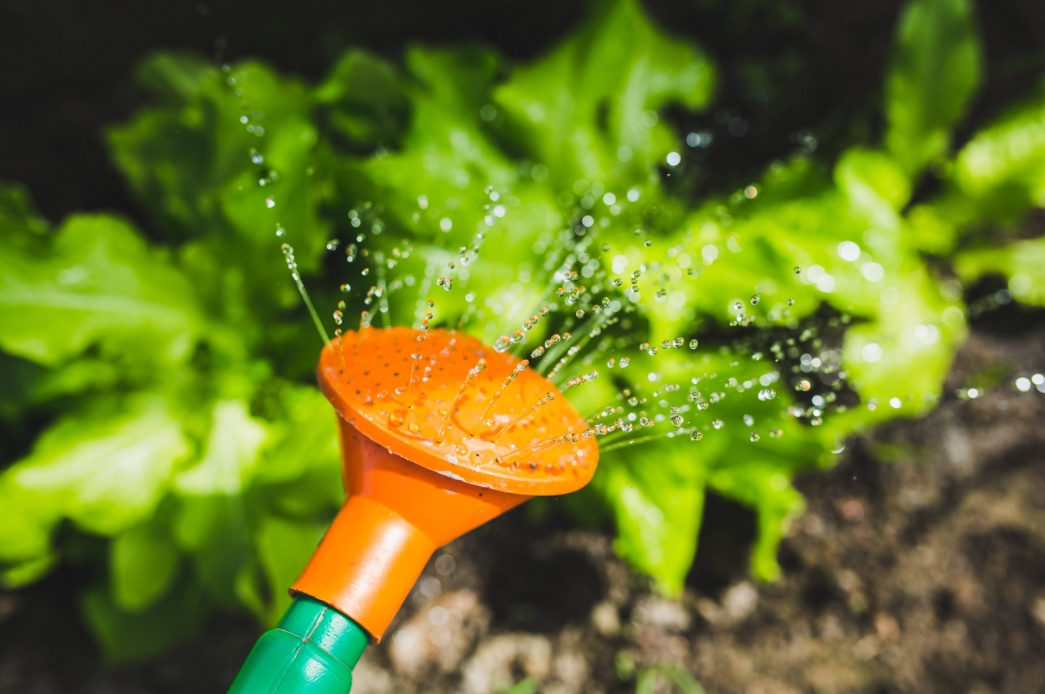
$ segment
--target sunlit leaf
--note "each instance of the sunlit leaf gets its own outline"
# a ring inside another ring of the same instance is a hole
[[[957,255],[955,266],[959,276],[971,282],[988,273],[1000,273],[1006,278],[1010,292],[1019,301],[1030,305],[1045,306],[1045,239],[1039,238],[1014,243],[1005,247],[972,249]]]
[[[183,495],[240,495],[248,484],[257,463],[258,454],[268,435],[267,427],[251,417],[244,403],[237,401],[220,401],[213,406],[211,431],[200,461],[192,467],[179,474],[175,482],[178,492]]]
[[[106,535],[115,535],[148,517],[168,488],[178,463],[189,453],[190,447],[179,422],[173,415],[164,399],[157,396],[140,396],[124,404],[96,407],[90,410],[66,415],[40,437],[30,455],[6,471],[0,479],[0,495],[8,496],[16,512],[0,514],[1,558],[26,558],[47,552],[43,540],[60,519],[68,518],[86,531]]]
[[[951,129],[962,116],[980,80],[981,68],[981,51],[974,23],[973,4],[970,0],[914,0],[905,8],[898,27],[892,65],[886,84],[886,113],[889,123],[884,144],[909,175],[917,173],[924,165],[937,161],[948,151]]]
[[[83,215],[70,218],[57,233],[52,247],[41,255],[26,255],[6,246],[0,248],[0,322],[4,327],[0,334],[0,346],[9,352],[52,366],[95,345],[148,358],[158,355],[171,360],[184,358],[204,327],[187,280],[159,253],[149,248],[126,222],[112,217]]]

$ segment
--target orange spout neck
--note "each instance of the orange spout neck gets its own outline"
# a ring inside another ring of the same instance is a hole
[[[340,610],[361,625],[376,640],[380,640],[436,549],[531,497],[474,486],[428,470],[403,459],[358,433],[349,423],[339,419],[349,499],[337,516],[307,567],[292,588],[293,592],[306,594]]]

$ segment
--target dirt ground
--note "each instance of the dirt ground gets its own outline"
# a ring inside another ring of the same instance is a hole
[[[535,524],[523,508],[437,553],[383,644],[369,649],[357,668],[354,694],[502,693],[518,682],[512,694],[606,694],[636,691],[636,675],[647,667],[671,662],[688,670],[709,694],[885,693],[1028,694],[1045,691],[1045,393],[1013,389],[1013,378],[1045,372],[1045,323],[1037,315],[1029,324],[1017,314],[998,322],[1022,331],[982,324],[959,353],[943,404],[925,420],[899,422],[848,443],[840,464],[830,472],[809,474],[797,484],[808,495],[809,511],[781,546],[782,580],[761,586],[745,578],[744,557],[754,529],[749,513],[721,499],[710,499],[700,554],[686,592],[679,601],[662,600],[612,554],[610,533],[572,529],[556,518]],[[157,694],[224,692],[257,635],[257,626],[239,616],[216,617],[205,633],[157,662],[119,670],[103,667],[75,615],[76,577],[60,574],[23,593],[0,594],[0,694]],[[977,399],[960,398],[955,392],[989,377],[996,383]],[[665,679],[656,685],[657,692],[672,691]]]

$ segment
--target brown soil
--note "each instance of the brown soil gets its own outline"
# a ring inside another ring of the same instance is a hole
[[[559,520],[534,523],[524,508],[451,545],[432,562],[383,644],[369,650],[357,669],[355,694],[478,693],[502,691],[510,684],[532,677],[547,694],[634,692],[636,673],[653,664],[676,663],[692,673],[708,693],[932,692],[1026,694],[1045,691],[1045,394],[1013,390],[1011,377],[1045,371],[1045,331],[1038,329],[1018,336],[975,333],[961,351],[948,384],[948,393],[982,374],[1002,374],[998,384],[973,401],[950,396],[925,420],[900,422],[851,442],[836,469],[799,479],[810,508],[780,549],[785,576],[775,584],[755,585],[744,578],[743,549],[751,534],[751,517],[727,502],[713,498],[691,584],[679,602],[660,599],[613,555],[610,533],[569,529]],[[104,668],[75,620],[70,577],[60,575],[27,592],[0,595],[0,694],[223,692],[256,636],[256,626],[236,616],[217,617],[206,635],[151,664],[118,671]]]

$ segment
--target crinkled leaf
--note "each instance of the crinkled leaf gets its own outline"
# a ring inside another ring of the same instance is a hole
[[[955,261],[955,268],[960,278],[973,283],[983,275],[990,272],[1000,273],[1006,277],[1009,290],[1018,301],[1031,305],[1045,306],[1045,237],[1017,242],[1005,247],[972,249],[959,254]]]
[[[0,517],[0,562],[7,564],[17,564],[37,561],[51,552],[51,532],[57,520],[54,509],[50,506],[41,503],[35,494],[27,493],[16,482],[12,474],[6,472],[0,476],[0,508],[4,509]]]
[[[271,426],[272,433],[258,462],[256,477],[261,484],[268,484],[289,481],[300,477],[313,467],[331,468],[340,472],[340,458],[336,418],[327,399],[318,389],[311,387],[286,388],[280,395],[281,418]]]
[[[676,445],[654,446],[637,445],[634,450],[621,449],[601,464],[595,483],[613,509],[617,527],[616,551],[635,568],[653,577],[661,591],[673,596],[681,592],[684,580],[695,555],[704,499],[705,473],[691,448]]]
[[[791,485],[789,475],[796,461],[782,460],[773,444],[759,446],[749,443],[742,443],[729,449],[729,458],[745,460],[742,465],[730,464],[726,461],[708,476],[708,486],[721,494],[751,507],[757,512],[758,532],[751,559],[751,572],[761,580],[774,580],[779,577],[780,569],[776,556],[779,543],[787,532],[793,519],[801,515],[805,508],[804,499]]]
[[[290,603],[289,589],[315,551],[327,527],[327,523],[293,521],[275,516],[266,516],[260,522],[255,537],[259,560],[268,584],[271,597],[266,608],[264,621],[272,626],[277,622]]]
[[[0,325],[0,346],[11,353],[48,365],[55,365],[95,344],[143,359],[153,359],[156,354],[171,360],[184,358],[204,327],[187,280],[159,254],[148,247],[128,224],[119,219],[101,215],[79,215],[70,218],[57,233],[52,247],[42,255],[24,254],[9,246],[0,247]]]
[[[961,118],[980,80],[981,52],[975,26],[972,0],[915,0],[906,6],[898,26],[891,70],[887,79],[885,108],[889,123],[884,144],[908,174],[914,175],[926,164],[939,160],[948,150],[951,127]]]
[[[1036,96],[1014,108],[990,126],[978,132],[959,153],[955,161],[954,178],[962,195],[970,197],[985,216],[1013,217],[1031,205],[1045,206],[1045,92],[1039,90]]]
[[[197,58],[159,55],[143,64],[138,78],[159,97],[159,106],[141,111],[131,123],[111,130],[109,136],[116,162],[139,197],[150,208],[174,240],[233,231],[240,242],[239,253],[249,259],[255,249],[276,260],[270,267],[279,269],[277,223],[288,231],[303,269],[312,269],[328,233],[328,224],[318,215],[318,205],[327,194],[324,182],[314,177],[318,134],[310,118],[311,96],[300,82],[281,78],[259,63],[245,62],[225,72],[202,64]]]
[[[461,262],[459,248],[471,248],[480,233],[486,236],[482,261],[468,267],[469,283],[490,292],[508,289],[521,262],[529,262],[536,275],[540,260],[533,243],[559,229],[562,222],[553,191],[534,179],[531,168],[522,173],[511,155],[499,148],[482,129],[480,111],[497,72],[498,60],[493,54],[479,49],[443,50],[412,48],[407,55],[407,67],[414,80],[409,92],[414,114],[400,151],[354,163],[342,173],[342,184],[348,186],[344,197],[374,197],[381,200],[385,216],[399,234],[391,239],[387,230],[374,240],[388,257],[418,241],[409,258],[395,259],[396,269],[388,274],[387,285],[410,274],[417,279],[416,288],[393,297],[392,314],[422,320],[421,302],[438,291],[437,277],[454,274],[446,269],[450,261]],[[541,295],[541,286],[523,286],[496,325],[476,325],[470,329],[492,341],[506,321],[520,320]],[[451,321],[467,311],[466,291],[435,294],[442,319]],[[511,196],[493,206],[486,186],[510,190]],[[374,325],[388,318],[381,314]],[[384,272],[379,259],[376,272]]]
[[[258,455],[268,436],[267,426],[251,417],[247,405],[240,401],[219,401],[213,405],[211,429],[201,460],[192,467],[179,474],[175,482],[176,490],[183,495],[234,495],[242,493],[249,483],[257,463]]]
[[[180,499],[171,527],[172,537],[180,549],[190,555],[195,577],[213,600],[230,607],[239,606],[240,601],[235,589],[237,578],[255,560],[251,535],[253,518],[259,510],[242,496],[190,496]]]
[[[663,161],[666,154],[678,146],[676,137],[666,125],[658,122],[657,109],[673,101],[693,110],[708,104],[714,81],[712,68],[703,53],[692,44],[669,38],[651,23],[636,0],[620,0],[600,4],[588,24],[536,63],[515,69],[510,80],[495,91],[495,103],[508,117],[522,125],[520,137],[535,160],[548,167],[552,184],[559,190],[571,190],[577,178],[601,182],[610,188],[645,182],[651,169]]]
[[[868,422],[895,416],[898,409],[908,416],[923,414],[936,403],[955,352],[965,334],[964,311],[941,297],[937,285],[920,266],[909,266],[888,278],[882,293],[882,305],[875,321],[853,325],[847,332],[844,347],[844,362],[852,385],[860,394],[867,406],[876,408],[871,415],[864,408],[860,417]],[[850,414],[841,416],[842,421],[854,419]]]
[[[39,548],[39,532],[47,532],[62,518],[68,518],[86,531],[104,535],[115,535],[149,516],[168,487],[177,464],[191,450],[180,425],[163,398],[156,396],[140,396],[117,406],[97,408],[64,416],[41,436],[31,454],[4,473],[0,489],[18,502],[16,508],[31,509],[28,513],[0,515],[0,537],[14,537],[31,527],[18,527],[32,523],[31,541],[19,540],[22,549],[11,554],[24,556]],[[5,540],[0,546],[9,547]]]
[[[335,143],[346,146],[351,150],[364,149],[376,146],[394,144],[409,123],[410,105],[402,78],[389,63],[362,50],[349,50],[337,62],[326,81],[315,90],[312,97],[324,107],[320,116],[332,133]]]
[[[39,580],[54,568],[57,564],[59,557],[58,553],[51,553],[37,556],[31,559],[8,566],[0,566],[0,587],[11,589],[17,589],[31,584]]]
[[[683,414],[682,430],[672,439],[648,451],[649,460],[662,460],[657,448],[683,449],[687,454],[674,462],[701,468],[705,486],[756,510],[760,531],[752,553],[752,571],[756,577],[769,581],[779,574],[775,552],[788,522],[802,510],[802,498],[789,482],[802,470],[832,460],[826,444],[831,434],[821,428],[802,424],[787,412],[794,403],[787,373],[777,363],[733,355],[694,353],[686,349],[666,351],[649,360],[657,364],[658,384],[690,382],[690,387],[659,395]],[[656,414],[652,431],[662,434],[675,428],[664,414]],[[696,400],[708,402],[706,410],[694,406],[690,393],[700,393]],[[691,442],[689,431],[696,429],[703,437]],[[649,391],[636,386],[640,393],[651,397]],[[684,567],[675,580],[681,581],[685,575]],[[636,446],[634,455],[643,455],[641,447]],[[632,360],[641,367],[641,356]]]
[[[896,211],[901,210],[911,197],[911,183],[896,161],[884,153],[865,149],[856,148],[845,151],[834,169],[835,182],[853,207],[871,222],[883,227],[891,228],[896,226]]]

